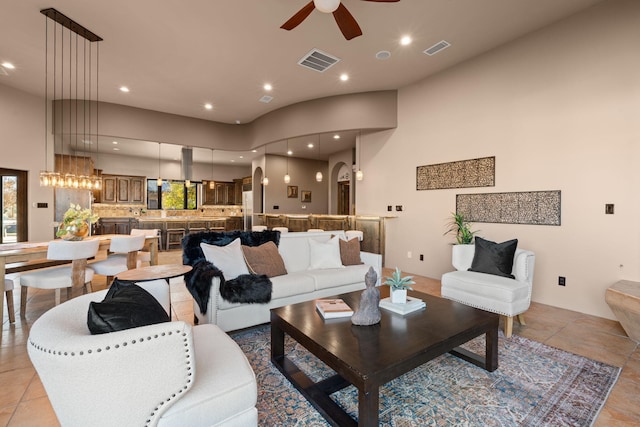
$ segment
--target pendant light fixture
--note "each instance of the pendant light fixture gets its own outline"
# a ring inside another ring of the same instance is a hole
[[[264,177],[262,181],[262,183],[264,186],[268,186],[269,184],[269,179],[268,179],[266,171],[267,167],[267,146],[265,143],[265,147],[264,166]]]
[[[84,43],[82,56],[83,78],[83,86],[82,105],[85,110],[92,101],[91,93],[92,77],[91,65],[93,61],[93,52],[86,53],[86,42],[99,42],[103,39],[51,7],[40,11],[45,17],[45,164],[45,170],[41,171],[39,177],[40,185],[46,187],[80,189],[101,188],[101,183],[91,170],[91,176],[86,175],[86,162],[83,163],[82,174],[79,170],[78,147],[77,135],[86,134],[87,122],[83,120],[83,130],[79,132],[78,110],[79,106],[79,79],[80,53],[78,37],[83,37]],[[56,100],[58,86],[60,87],[58,107],[59,114],[52,110],[53,148],[53,154],[54,162],[52,171],[47,170],[48,139],[49,101],[49,88],[53,87],[53,95],[51,100]],[[68,168],[65,168],[64,141],[65,127],[68,124],[67,130],[69,150],[72,143],[71,135],[75,135],[75,171],[70,170],[73,156],[69,155]],[[56,141],[60,138],[60,167],[56,168],[55,156]],[[50,59],[49,20],[53,20],[52,62]],[[96,97],[94,101],[98,103],[97,91],[98,77],[98,66],[95,71]],[[65,96],[67,97],[68,113],[68,123],[65,120]],[[64,79],[68,77],[68,92],[65,94]],[[53,82],[49,85],[50,67],[53,72]],[[92,117],[89,113],[89,129],[91,130]],[[75,134],[72,134],[74,117],[75,115]],[[89,84],[89,98],[86,97],[86,88]],[[60,79],[56,78],[58,68],[61,73]],[[86,70],[89,63],[89,76],[87,79]],[[96,110],[96,138],[97,136],[97,108]],[[68,64],[68,76],[65,73],[65,68]],[[69,64],[65,63],[65,53],[67,56]],[[75,52],[72,44],[75,36]],[[96,50],[96,61],[100,53]],[[58,43],[58,31],[61,35]],[[75,57],[75,67],[72,65]],[[60,171],[66,172],[63,176]]]
[[[212,149],[211,152],[211,159],[212,173],[211,178],[208,185],[209,185],[209,189],[212,190],[215,188],[214,175],[214,149]]]
[[[161,143],[158,143],[158,171],[157,186],[160,187],[162,186],[163,182],[162,178],[161,177]]]
[[[322,182],[323,178],[323,174],[322,174],[321,170],[318,170],[315,176],[316,181],[318,182]],[[320,144],[320,135],[318,135],[318,158],[319,160],[321,155]],[[322,164],[322,162],[319,163]]]
[[[362,181],[364,177],[364,175],[361,169],[361,153],[362,147],[361,132],[359,132],[358,139],[358,169],[356,173],[356,180],[358,181]]]
[[[287,140],[287,152],[286,165],[287,171],[285,176],[284,177],[284,182],[285,184],[289,184],[291,180],[291,178],[289,174],[289,155],[290,157],[292,153],[289,149],[289,140]]]

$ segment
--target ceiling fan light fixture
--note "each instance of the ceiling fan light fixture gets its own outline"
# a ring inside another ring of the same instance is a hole
[[[337,10],[340,4],[340,0],[314,0],[314,2],[315,8],[321,12],[326,13],[332,13]]]

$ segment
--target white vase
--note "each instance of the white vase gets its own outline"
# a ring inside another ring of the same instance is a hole
[[[407,289],[395,290],[391,289],[391,302],[397,304],[405,304],[407,300]]]

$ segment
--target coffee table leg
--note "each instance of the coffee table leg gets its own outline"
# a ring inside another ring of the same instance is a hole
[[[359,390],[358,405],[358,426],[373,427],[377,427],[379,420],[379,388],[377,387],[371,390]]]
[[[498,367],[498,327],[492,328],[486,332],[486,352],[485,369],[490,372],[495,371]]]
[[[284,331],[277,326],[275,322],[271,322],[271,359],[273,360],[284,357]]]

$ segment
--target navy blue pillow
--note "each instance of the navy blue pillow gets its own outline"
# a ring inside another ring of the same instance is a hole
[[[144,289],[132,282],[120,281],[115,279],[102,302],[91,302],[89,307],[87,323],[89,329],[92,334],[101,334],[164,322],[169,322],[170,318],[160,303],[149,293]]]
[[[516,278],[511,274],[513,267],[514,257],[518,241],[517,239],[510,240],[502,243],[497,243],[475,236],[475,251],[470,271],[485,273],[512,278]]]

